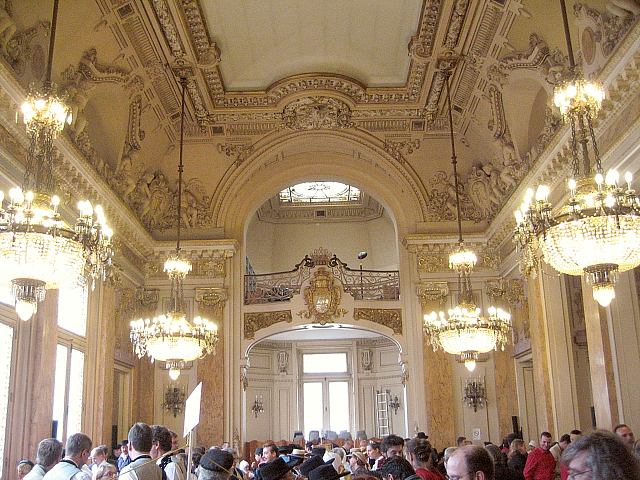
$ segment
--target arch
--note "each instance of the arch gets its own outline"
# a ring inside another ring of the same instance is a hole
[[[414,231],[418,223],[424,221],[427,208],[427,195],[423,184],[411,166],[402,160],[398,161],[385,151],[383,141],[364,131],[351,129],[344,130],[286,131],[282,130],[266,137],[255,144],[252,155],[239,165],[230,168],[218,184],[213,197],[213,218],[217,226],[223,228],[227,237],[242,238],[247,221],[265,200],[287,186],[302,181],[331,179],[354,185],[372,194],[392,215],[395,221],[398,234],[402,236]]]

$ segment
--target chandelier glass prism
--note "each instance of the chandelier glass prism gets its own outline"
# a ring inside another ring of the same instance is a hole
[[[60,198],[52,193],[55,189],[53,170],[53,143],[67,123],[71,123],[72,117],[64,97],[57,95],[55,86],[51,81],[51,73],[58,7],[58,0],[54,2],[46,76],[42,88],[33,86],[21,108],[22,117],[29,140],[29,144],[23,186],[10,189],[7,196],[0,190],[0,268],[4,272],[3,276],[10,284],[17,314],[23,320],[28,320],[37,311],[38,303],[44,300],[46,290],[69,284],[83,283],[87,277],[91,282],[108,277],[111,268],[113,253],[111,238],[113,233],[107,222],[103,209],[99,205],[94,208],[88,200],[78,202],[79,214],[73,226],[65,222],[60,212]]]
[[[181,239],[183,154],[184,122],[187,82],[186,78],[181,78],[182,96],[182,106],[178,176],[177,220],[177,234],[176,251],[165,260],[164,269],[171,281],[171,305],[167,312],[153,318],[131,320],[130,338],[135,352],[139,359],[148,354],[152,361],[158,360],[166,362],[171,380],[176,380],[187,364],[208,354],[214,352],[218,341],[218,331],[215,323],[198,316],[189,321],[185,306],[183,288],[183,281],[192,269],[192,263],[182,255],[180,244]]]
[[[441,349],[448,353],[460,356],[469,371],[473,371],[480,354],[489,352],[498,348],[503,348],[509,339],[511,330],[510,314],[492,306],[488,309],[488,315],[484,317],[474,301],[471,286],[470,275],[477,262],[477,254],[465,247],[462,230],[457,167],[449,84],[450,72],[446,72],[446,92],[449,118],[450,136],[458,228],[458,246],[449,258],[449,267],[458,274],[459,297],[457,306],[449,310],[447,314],[433,312],[424,315],[424,330],[434,350]]]
[[[513,240],[522,254],[521,262],[526,273],[535,271],[540,257],[560,273],[577,276],[583,275],[592,286],[593,297],[603,307],[608,306],[615,296],[615,284],[619,273],[640,265],[640,203],[632,184],[632,173],[626,172],[623,182],[616,170],[603,171],[592,121],[600,109],[604,96],[601,84],[583,79],[577,69],[572,52],[565,3],[560,0],[569,55],[571,78],[555,89],[554,102],[571,128],[572,175],[566,182],[567,192],[565,201],[555,206],[549,200],[550,186],[539,185],[536,190],[528,189],[520,208],[515,212],[516,226]]]

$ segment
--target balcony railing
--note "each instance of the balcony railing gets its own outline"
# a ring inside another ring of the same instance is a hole
[[[399,272],[361,269],[351,269],[335,255],[331,257],[320,258],[316,256],[307,256],[290,271],[279,272],[264,274],[246,274],[244,282],[244,304],[249,305],[288,301],[295,295],[300,293],[302,284],[310,278],[312,269],[319,265],[328,265],[335,278],[342,283],[344,291],[349,294],[356,300],[399,300]]]

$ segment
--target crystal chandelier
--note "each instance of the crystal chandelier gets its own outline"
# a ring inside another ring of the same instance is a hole
[[[594,299],[605,308],[615,298],[615,285],[618,274],[640,265],[640,205],[638,197],[631,184],[632,174],[626,172],[623,184],[617,171],[611,170],[605,173],[602,166],[592,122],[602,103],[605,92],[599,83],[584,80],[577,70],[572,50],[565,4],[561,2],[572,79],[559,85],[555,90],[554,102],[571,126],[572,177],[567,180],[568,199],[555,208],[549,201],[550,187],[539,185],[536,190],[528,189],[521,207],[515,212],[516,224],[514,240],[518,249],[522,251],[522,260],[525,271],[533,271],[540,256],[555,269],[561,273],[578,276],[583,275],[592,286]],[[590,157],[593,153],[595,172],[592,167]]]
[[[457,306],[449,310],[448,314],[432,312],[424,316],[424,329],[433,347],[434,351],[439,348],[450,354],[459,355],[469,371],[473,371],[480,353],[486,353],[499,347],[503,349],[508,340],[511,329],[510,315],[502,310],[491,306],[488,310],[488,316],[482,316],[481,311],[474,302],[471,286],[470,275],[477,262],[476,254],[465,247],[462,232],[457,166],[450,95],[449,72],[447,72],[446,87],[455,193],[457,216],[458,238],[458,248],[449,256],[449,265],[458,275],[460,293]]]
[[[153,360],[166,361],[170,378],[176,381],[187,362],[193,361],[213,352],[218,341],[217,324],[199,316],[190,321],[187,317],[183,291],[183,281],[192,268],[190,261],[181,255],[181,233],[183,154],[186,78],[181,78],[182,93],[179,161],[178,174],[177,225],[177,240],[175,253],[169,256],[165,262],[164,269],[171,281],[171,305],[168,312],[150,319],[138,319],[131,322],[130,338],[135,352],[139,358],[147,355]]]
[[[483,379],[466,379],[465,383],[463,401],[469,408],[473,408],[474,412],[477,412],[478,408],[484,408],[487,402],[486,389]]]
[[[38,303],[44,300],[46,291],[66,284],[81,283],[87,276],[91,281],[108,277],[112,261],[113,251],[111,243],[112,231],[107,224],[103,209],[99,205],[94,208],[87,200],[78,203],[79,215],[74,225],[70,226],[63,220],[59,211],[60,197],[51,194],[55,186],[52,166],[54,141],[67,123],[71,122],[70,110],[62,98],[55,94],[55,87],[51,82],[51,73],[58,7],[58,0],[54,0],[54,5],[46,77],[43,88],[32,87],[21,109],[29,141],[29,146],[23,186],[10,189],[7,196],[0,190],[0,267],[10,284],[17,314],[23,320],[28,320],[37,311]]]

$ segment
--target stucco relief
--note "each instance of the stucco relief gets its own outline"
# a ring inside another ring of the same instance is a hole
[[[306,97],[292,102],[285,107],[282,116],[283,121],[286,126],[294,130],[333,129],[348,128],[354,125],[351,120],[351,110],[348,105],[344,102],[335,98],[318,96]]]
[[[245,339],[252,339],[255,337],[255,333],[262,329],[281,322],[292,323],[292,315],[290,310],[282,310],[284,311],[260,312],[248,312],[244,313],[244,335]]]
[[[574,3],[574,9],[575,15],[580,19],[591,21],[596,30],[594,39],[596,43],[600,43],[604,56],[608,57],[636,20],[636,18],[640,13],[640,4],[635,0],[610,0],[606,6],[606,11],[602,12],[584,3]]]
[[[403,330],[402,321],[402,309],[384,309],[362,308],[355,308],[353,314],[355,321],[364,321],[362,320],[373,322],[391,329],[396,334],[402,335]]]

